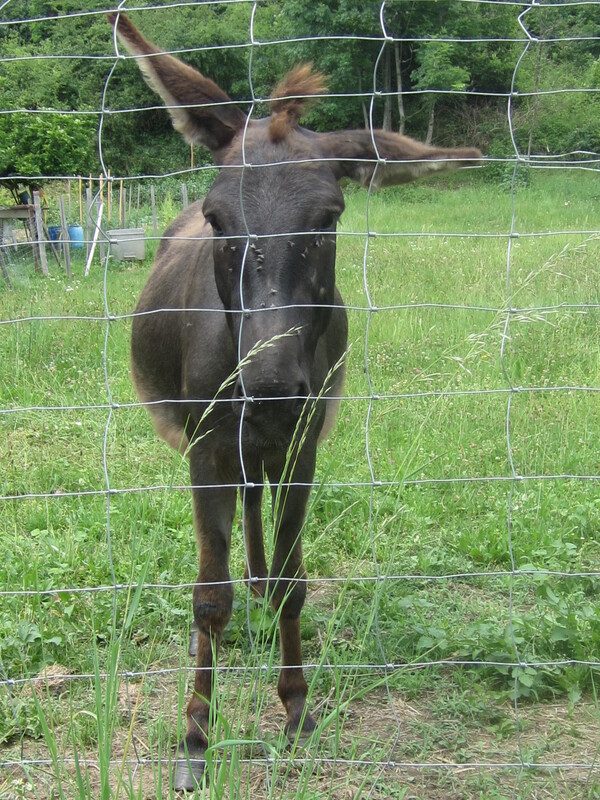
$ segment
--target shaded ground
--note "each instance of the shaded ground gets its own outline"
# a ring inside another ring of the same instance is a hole
[[[228,761],[214,767],[212,791],[206,787],[195,793],[198,798],[329,798],[339,800],[358,798],[537,798],[600,798],[600,711],[590,701],[581,701],[570,709],[567,702],[518,706],[518,721],[510,703],[481,710],[466,697],[441,698],[438,692],[409,701],[395,690],[389,699],[384,688],[377,688],[347,704],[345,695],[333,691],[315,708],[323,725],[319,741],[291,754],[279,735],[285,719],[272,683],[251,687],[225,675],[221,680],[224,716],[216,722],[222,746],[214,755]],[[0,747],[0,800],[35,797],[43,800],[78,797],[165,798],[173,796],[169,789],[169,755],[177,738],[178,704],[178,675],[174,673],[140,682],[125,681],[118,687],[111,716],[115,728],[98,744],[92,691],[50,674],[47,689],[25,687],[21,694],[54,726],[46,736],[16,738]]]

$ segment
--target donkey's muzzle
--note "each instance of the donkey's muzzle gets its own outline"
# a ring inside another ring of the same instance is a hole
[[[244,426],[251,437],[267,441],[278,440],[289,440],[293,434],[300,419],[311,401],[310,389],[307,383],[301,380],[292,385],[285,383],[248,383],[238,380],[234,392],[233,403],[236,413],[242,417]]]

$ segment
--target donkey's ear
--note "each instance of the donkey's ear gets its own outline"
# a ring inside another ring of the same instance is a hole
[[[236,133],[245,126],[246,116],[216,84],[196,70],[170,55],[163,54],[141,34],[124,14],[110,13],[107,18],[115,28],[118,36],[129,52],[136,57],[137,62],[149,86],[161,96],[167,106],[175,127],[190,143],[203,145],[215,152],[228,144]]]
[[[427,146],[405,136],[381,130],[349,130],[345,131],[318,134],[320,146],[325,157],[333,159],[332,166],[338,179],[346,177],[363,185],[376,189],[410,181],[434,173],[454,170],[462,167],[477,165],[483,156],[477,148],[458,148],[450,149]]]

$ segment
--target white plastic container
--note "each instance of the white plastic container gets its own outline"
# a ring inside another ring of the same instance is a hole
[[[145,256],[145,232],[143,228],[130,228],[128,229],[117,229],[108,231],[109,238],[111,249],[111,254],[118,260],[123,260],[132,259],[143,260]]]

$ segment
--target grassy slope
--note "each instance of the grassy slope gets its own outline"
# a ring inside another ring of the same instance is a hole
[[[395,704],[392,710],[381,685],[381,673],[364,665],[457,661],[596,661],[600,637],[596,578],[546,575],[599,570],[597,481],[562,478],[513,482],[506,435],[508,387],[599,387],[598,309],[566,306],[598,303],[597,269],[600,241],[585,235],[514,239],[510,257],[511,318],[507,330],[507,239],[512,215],[510,194],[462,176],[452,180],[382,192],[368,201],[370,230],[379,233],[499,233],[499,237],[377,236],[350,235],[338,237],[338,281],[350,310],[351,338],[347,392],[335,431],[322,450],[305,541],[307,569],[312,577],[346,576],[344,584],[314,583],[303,617],[306,661],[324,666],[309,672],[325,728],[319,756],[418,762],[519,761],[517,726],[526,731],[531,702],[561,695],[572,704],[594,693],[593,672],[583,664],[519,669],[491,665],[398,670],[389,677]],[[0,651],[4,673],[17,679],[38,674],[45,664],[74,673],[110,672],[114,678],[59,682],[60,703],[43,693],[38,701],[28,683],[0,692],[0,735],[14,755],[19,729],[43,740],[26,738],[26,752],[48,754],[49,737],[58,744],[57,758],[90,752],[104,764],[100,789],[86,770],[79,780],[72,766],[63,767],[63,795],[111,796],[118,769],[107,762],[133,756],[127,733],[143,738],[142,757],[164,755],[177,735],[177,676],[152,675],[122,683],[116,678],[119,666],[137,673],[185,664],[190,588],[74,594],[55,590],[143,582],[176,585],[194,580],[196,564],[188,494],[170,489],[116,493],[106,505],[103,450],[110,484],[115,489],[187,484],[186,466],[155,438],[145,411],[126,405],[135,400],[128,377],[128,318],[148,270],[112,265],[107,278],[107,303],[114,320],[105,322],[102,274],[48,281],[17,268],[13,292],[0,286],[1,319],[43,315],[98,316],[100,320],[35,320],[0,326],[0,408],[59,406],[1,415],[0,460],[4,464],[0,495],[50,495],[0,501],[1,589],[54,590],[45,595],[2,597]],[[593,391],[520,391],[511,398],[510,439],[517,476],[598,475],[599,426],[597,396]],[[254,663],[277,664],[268,611],[246,604],[246,589],[239,585],[223,663],[251,669],[221,679],[229,712],[218,724],[235,726],[224,737],[254,737],[250,696]],[[589,174],[539,174],[515,196],[515,229],[521,233],[597,228],[597,187]],[[467,778],[424,770],[418,780],[393,772],[382,777],[375,796],[435,797],[437,792],[490,797],[498,776],[484,772]],[[282,758],[273,771],[273,796],[343,796],[326,763],[294,769]],[[230,797],[261,796],[257,776],[235,760],[249,756],[248,747],[235,750],[230,771],[214,769],[213,788],[233,780]],[[257,702],[267,720],[259,737],[277,746],[272,674],[268,694],[261,676]],[[365,232],[366,193],[350,193],[341,233]],[[354,701],[370,732],[381,716],[381,741],[370,745],[344,701],[366,692],[366,700]],[[339,775],[358,797],[363,778],[371,786],[379,770],[347,767]],[[233,574],[243,574],[240,520],[234,534]],[[379,574],[421,576],[376,583],[357,580]],[[517,723],[505,701],[516,693],[522,710]],[[166,777],[148,766],[145,781],[161,786]],[[479,752],[472,740],[489,733],[489,748]],[[555,779],[532,772],[521,785]],[[138,723],[131,724],[124,712],[137,704]],[[407,721],[402,701],[421,711]],[[371,305],[381,310],[369,312],[364,280],[364,263]],[[107,379],[116,409],[108,417],[108,403]],[[179,679],[180,709],[185,700],[184,676]],[[129,784],[120,787],[121,796],[137,796]],[[539,573],[504,575],[514,567]],[[369,410],[369,380],[376,399]],[[368,412],[368,456],[364,444]],[[499,352],[506,332],[503,364]]]

